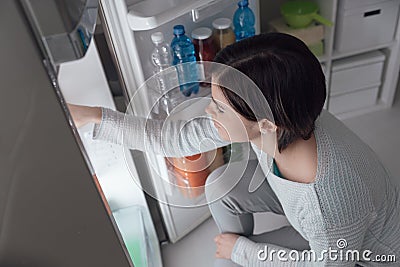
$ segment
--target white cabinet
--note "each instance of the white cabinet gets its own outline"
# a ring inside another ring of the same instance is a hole
[[[385,59],[385,55],[379,51],[374,51],[333,61],[332,66],[330,91],[329,96],[329,110],[335,114],[360,110],[360,109],[374,107],[377,101]]]
[[[400,32],[398,11],[400,4],[399,0],[312,0],[320,6],[320,14],[334,23],[332,27],[324,27],[324,55],[318,58],[323,66],[327,82],[327,101],[325,107],[341,119],[392,106],[399,74],[400,56]],[[269,22],[280,16],[280,6],[288,0],[266,0],[260,2],[261,32],[269,31]],[[354,20],[358,25],[349,25],[347,20],[354,15],[360,17]],[[352,26],[352,34],[346,33]],[[365,55],[373,55],[369,59]],[[357,41],[360,45],[354,45]],[[384,12],[385,16],[381,16]]]
[[[380,85],[385,59],[385,55],[379,51],[374,51],[333,61],[331,71],[331,79],[330,94],[335,95],[354,91],[360,89],[370,87],[373,85]]]
[[[343,94],[337,94],[339,95],[332,94],[330,95],[329,106],[329,111],[335,114],[340,114],[346,112],[356,111],[363,108],[368,108],[374,106],[376,103],[377,97],[379,90],[379,84],[372,87],[359,89],[354,91]]]
[[[335,49],[339,51],[355,51],[388,43],[393,40],[396,27],[400,0],[390,0],[388,1],[376,0],[365,3],[359,3],[359,5],[354,7],[350,4],[355,1],[343,1],[338,10],[335,37]]]

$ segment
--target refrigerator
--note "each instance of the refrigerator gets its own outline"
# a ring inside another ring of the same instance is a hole
[[[170,43],[173,37],[173,25],[184,24],[187,36],[197,27],[212,27],[212,20],[223,17],[233,19],[233,15],[237,8],[237,1],[227,0],[171,0],[167,1],[153,0],[136,1],[128,0],[100,0],[98,23],[104,34],[106,49],[96,49],[105,73],[105,78],[111,85],[107,63],[112,61],[113,69],[117,76],[120,89],[119,99],[123,102],[118,109],[129,114],[145,117],[149,114],[151,107],[151,90],[140,90],[153,75],[154,66],[151,61],[151,53],[154,47],[151,41],[151,33],[163,32],[166,42]],[[132,195],[137,195],[132,188],[144,191],[144,199],[137,203],[144,206],[145,213],[150,216],[154,226],[146,232],[153,234],[154,230],[159,243],[175,243],[188,234],[211,216],[203,189],[188,187],[171,166],[171,159],[156,154],[151,151],[130,151],[126,148],[91,140],[93,126],[90,125],[83,129],[79,129],[80,135],[104,192],[112,210],[116,210],[137,204]],[[110,90],[104,90],[104,95],[100,93],[99,86],[83,87],[77,82],[73,85],[68,83],[68,68],[80,73],[74,65],[63,64],[59,74],[61,89],[67,101],[76,104],[96,106],[104,106],[114,109],[118,108],[112,102],[115,97],[110,96]],[[201,97],[210,95],[210,90],[204,89],[197,94],[179,99],[183,104],[178,112],[174,112],[174,120],[189,120],[196,115],[203,114],[209,99]],[[260,33],[259,0],[251,0],[249,5],[256,17],[256,33]],[[111,147],[114,152],[105,154],[119,153],[122,157],[115,159],[101,158],[102,150]],[[250,148],[244,143],[243,147],[235,148],[237,160],[245,150]],[[84,99],[81,94],[83,90],[89,97]],[[109,54],[110,60],[105,60],[104,54]],[[119,162],[114,166],[108,162]]]
[[[212,29],[212,20],[223,17],[232,19],[237,7],[237,1],[231,0],[170,0],[166,1],[154,0],[139,1],[135,0],[100,0],[100,14],[102,23],[106,31],[107,42],[121,82],[124,98],[132,101],[128,107],[127,113],[132,113],[138,116],[147,116],[151,107],[150,102],[151,94],[150,90],[139,90],[153,74],[154,67],[151,61],[151,53],[154,47],[151,40],[151,33],[160,32],[164,34],[166,42],[170,43],[173,38],[173,26],[179,24],[184,25],[186,33],[190,38],[190,32],[199,27],[208,27]],[[141,186],[157,202],[151,201],[150,208],[157,230],[160,241],[175,242],[182,238],[211,216],[206,201],[204,193],[190,191],[184,192],[171,185],[179,178],[170,168],[169,160],[150,151],[144,153],[133,151],[133,158],[138,170],[147,170],[140,176]],[[209,96],[211,91],[201,90],[196,94],[180,101],[191,103],[182,107],[180,112],[174,113],[174,119],[190,120],[192,116],[204,113],[204,109],[209,100],[205,99],[201,100],[201,96]],[[260,33],[259,0],[250,0],[249,5],[256,17],[256,34]],[[249,149],[245,145],[243,149]]]
[[[42,234],[49,229],[45,236],[50,236],[54,227],[58,232],[53,237],[65,237],[64,251],[78,253],[73,244],[82,238],[83,244],[94,249],[86,249],[87,266],[162,266],[160,243],[177,242],[210,217],[204,191],[178,182],[183,178],[170,166],[171,159],[156,154],[151,151],[130,150],[125,147],[92,139],[94,124],[77,129],[69,113],[66,103],[104,107],[121,110],[136,116],[146,116],[150,109],[150,94],[139,88],[154,74],[150,57],[152,49],[151,33],[162,31],[167,42],[171,42],[173,25],[184,24],[188,36],[193,29],[200,27],[210,27],[214,19],[222,17],[232,18],[237,6],[236,1],[228,0],[69,0],[31,0],[11,1],[2,1],[2,13],[12,7],[16,10],[13,18],[21,20],[30,35],[30,44],[40,59],[31,64],[30,69],[41,69],[47,72],[46,90],[36,104],[44,110],[35,118],[43,128],[56,130],[43,131],[47,138],[39,145],[40,153],[51,151],[46,157],[52,169],[64,170],[68,173],[79,170],[74,179],[56,172],[65,191],[46,181],[31,184],[32,188],[43,187],[54,194],[34,195],[52,206],[61,204],[59,221],[42,210],[43,220],[36,217],[35,224]],[[180,112],[174,113],[175,119],[189,120],[193,114],[202,114],[209,101],[202,96],[210,96],[210,91],[206,89],[184,100],[191,99],[190,105],[182,105]],[[14,244],[3,235],[0,239],[0,263],[14,263],[18,254],[18,244]],[[1,222],[19,221],[18,226],[25,227],[33,220],[24,213],[24,222],[17,217],[6,216],[5,208],[1,205],[0,216]],[[256,34],[260,32],[259,0],[250,0],[250,6],[256,17]],[[2,177],[2,199],[9,201],[12,182]],[[25,84],[21,86],[21,95],[28,91],[27,85],[45,76],[30,76],[27,69]],[[41,249],[37,257],[43,256],[49,245],[48,239],[41,240],[34,236]],[[108,68],[110,64],[117,77],[119,90],[113,90]],[[95,38],[95,24],[104,31],[104,43]],[[249,146],[238,145],[234,156],[240,157]],[[9,56],[23,65],[27,59],[17,53]],[[54,254],[53,265],[67,256],[61,252]],[[68,206],[67,196],[78,200],[73,207]],[[35,255],[30,255],[26,266],[43,261],[34,261]],[[47,125],[43,116],[52,117],[55,125]],[[51,173],[42,166],[43,176],[51,180]],[[65,218],[79,214],[79,219],[74,225],[75,220]],[[5,107],[13,106],[11,100],[2,109],[3,114],[7,114]],[[22,192],[18,199],[31,200]],[[11,38],[9,48],[20,39]],[[17,238],[24,235],[17,232],[19,228],[14,228]],[[19,32],[9,32],[13,38]],[[93,251],[99,250],[95,260]],[[214,168],[224,164],[220,161]],[[40,169],[34,173],[40,176]],[[50,223],[49,216],[56,225]],[[108,249],[112,256],[108,258]]]

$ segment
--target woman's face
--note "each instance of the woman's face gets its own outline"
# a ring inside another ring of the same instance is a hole
[[[247,142],[253,139],[260,134],[257,122],[250,121],[245,118],[235,111],[230,105],[228,101],[223,94],[222,90],[216,85],[212,84],[211,88],[212,96],[210,103],[205,110],[210,116],[211,114],[215,127],[216,127],[221,138],[226,141],[233,142]]]

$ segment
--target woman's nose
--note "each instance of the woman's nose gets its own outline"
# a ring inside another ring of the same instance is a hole
[[[205,112],[210,115],[213,115],[213,110],[211,106],[211,100],[210,102],[205,109]]]

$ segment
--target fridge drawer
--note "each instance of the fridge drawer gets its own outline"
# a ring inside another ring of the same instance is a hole
[[[340,52],[353,51],[374,47],[374,46],[388,43],[393,40],[396,27],[399,8],[399,0],[391,0],[372,5],[365,5],[359,8],[345,9],[338,10],[336,35],[335,40],[335,49]]]
[[[375,84],[379,84],[381,80],[385,57],[383,53],[379,51],[375,51],[373,52],[359,55],[339,60],[333,62],[332,66],[331,85],[331,94],[334,95],[354,91],[363,88],[370,87]]]
[[[376,104],[377,97],[379,90],[379,85],[374,87],[362,89],[354,92],[343,94],[338,95],[330,96],[329,103],[329,111],[334,114],[337,114],[351,111],[355,111],[355,110],[372,106]]]

